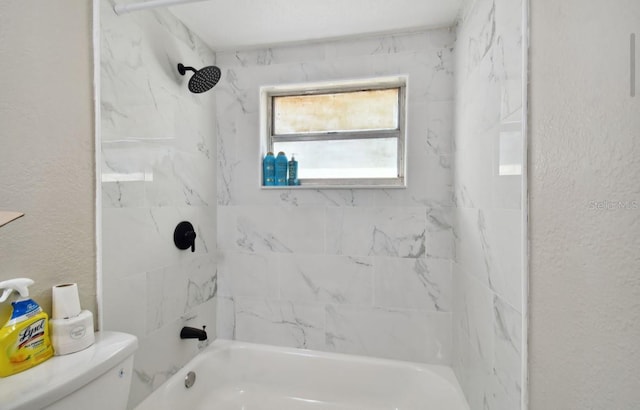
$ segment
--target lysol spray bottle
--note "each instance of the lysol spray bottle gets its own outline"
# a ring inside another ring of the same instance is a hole
[[[11,308],[3,309],[0,315],[0,371],[0,377],[5,377],[23,371],[41,363],[53,356],[53,349],[49,335],[49,329],[48,316],[36,302],[29,297],[28,287],[34,283],[30,278],[18,278],[0,282],[0,288],[3,292],[0,297],[0,303],[6,302],[13,291],[20,294],[19,299],[11,303]]]

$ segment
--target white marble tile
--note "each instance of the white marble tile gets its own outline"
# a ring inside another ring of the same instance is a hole
[[[515,309],[496,296],[494,300],[494,331],[495,339],[494,364],[494,373],[493,382],[494,390],[492,408],[501,409],[520,409],[522,388],[522,315]]]
[[[143,272],[125,276],[115,280],[105,277],[103,281],[103,312],[101,312],[105,330],[126,332],[136,336],[140,339],[146,336],[147,285],[146,274]]]
[[[437,155],[448,155],[452,154],[453,130],[455,101],[439,101],[437,102],[429,102],[425,108],[426,115],[424,116],[426,123],[427,133],[427,137],[425,142],[428,152]]]
[[[235,333],[235,306],[234,299],[229,296],[218,296],[216,324],[217,336],[220,338],[233,340],[236,338]]]
[[[103,208],[132,208],[144,206],[146,202],[145,195],[145,183],[140,181],[120,181],[116,182],[103,182],[101,189]]]
[[[218,272],[220,276],[221,294],[225,296],[244,297],[261,297],[273,299],[277,299],[279,294],[278,283],[278,255],[271,253],[258,253],[227,251],[220,251],[218,261]]]
[[[413,258],[425,256],[426,216],[425,208],[415,207],[391,208],[361,208],[327,208],[326,248],[328,253],[347,255],[412,257]]]
[[[112,1],[101,1],[101,115],[103,202],[102,229],[103,235],[104,319],[106,328],[131,332],[139,337],[140,347],[136,353],[135,372],[129,408],[135,405],[198,352],[198,343],[179,340],[179,331],[184,324],[207,325],[210,338],[216,337],[217,276],[216,271],[216,166],[215,99],[212,94],[197,96],[187,91],[186,78],[179,75],[176,68],[178,62],[188,62],[195,67],[215,63],[215,55],[178,20],[165,10],[121,16],[114,15]],[[175,225],[184,220],[192,221],[197,235],[195,253],[178,250],[172,241]]]
[[[453,219],[453,208],[449,207],[434,206],[426,209],[426,221],[427,225],[426,234],[426,255],[431,258],[453,259],[456,251],[455,246],[455,240],[456,234]]]
[[[484,227],[480,224],[481,231],[480,236],[485,253],[489,255],[488,260],[490,264],[488,268],[489,280],[491,289],[520,312],[522,301],[522,276],[523,268],[522,245],[522,218],[521,211],[501,209],[493,209],[480,212],[479,217],[483,217]]]
[[[466,337],[469,341],[470,348],[486,363],[492,363],[495,349],[494,326],[494,305],[493,300],[494,294],[486,287],[476,279],[459,271],[454,271],[454,290],[460,294],[456,296],[456,312],[460,317],[454,319],[454,325],[458,327],[458,331],[462,331],[462,337]]]
[[[472,140],[463,146],[457,139],[456,142],[455,189],[458,206],[471,208],[488,207],[492,206],[492,191],[494,178],[497,174],[498,165],[495,153],[494,142],[499,134],[499,128],[495,127],[483,134],[472,135],[465,137],[465,141]]]
[[[315,253],[322,253],[324,249],[324,235],[325,213],[324,208],[314,207],[303,207],[287,208],[266,206],[244,206],[225,211],[231,216],[231,221],[225,221],[225,234],[230,234],[232,239],[224,238],[225,246],[229,246],[233,249],[249,252],[272,252],[287,253],[292,252]]]
[[[295,304],[290,302],[272,301],[261,299],[235,298],[235,335],[237,340],[251,342],[310,349],[322,349],[324,345],[324,309],[323,305]]]
[[[249,252],[293,252],[284,236],[285,233],[281,225],[281,209],[273,207],[251,206],[235,207],[234,212],[235,222],[232,227],[233,249]]]
[[[186,295],[186,302],[183,308],[183,314],[187,314],[193,309],[204,303],[209,301],[218,295],[218,283],[217,258],[215,254],[209,254],[195,257],[182,265],[185,274],[187,278]]]
[[[296,302],[311,302],[335,304],[364,305],[371,306],[373,302],[373,266],[371,258],[330,255],[284,254],[280,256],[279,281],[281,299]]]
[[[459,207],[454,210],[455,214],[455,225],[456,238],[455,242],[456,248],[455,252],[457,265],[460,271],[476,278],[487,287],[489,287],[489,267],[493,265],[493,261],[489,259],[492,255],[485,252],[480,226],[483,225],[482,232],[486,232],[486,222],[484,218],[480,218],[480,210],[471,208],[461,208]]]
[[[148,272],[146,276],[147,287],[146,291],[147,295],[147,305],[146,309],[147,315],[146,324],[147,326],[146,333],[149,334],[161,328],[168,323],[177,319],[183,314],[183,308],[186,304],[186,279],[179,266],[171,266]]]
[[[420,258],[416,259],[404,258],[374,257],[374,264],[375,279],[374,296],[375,306],[385,308],[398,308],[445,312],[451,311],[451,292],[452,288],[451,267],[451,261],[443,259],[432,259]]]
[[[192,259],[187,262],[169,266],[148,272],[146,276],[146,332],[149,334],[181,317],[187,316],[200,305],[213,299],[217,291],[217,277],[215,267],[215,259],[209,255],[201,256],[194,255]]]
[[[521,308],[522,276],[523,267],[521,239],[522,217],[520,211],[501,209],[490,210],[458,209],[456,213],[458,218],[457,229],[456,253],[458,256],[457,261],[462,271],[476,278],[482,283],[493,291],[499,294],[514,307]]]
[[[288,206],[322,206],[331,207],[344,206],[348,207],[371,206],[374,204],[374,190],[350,189],[326,189],[306,190],[293,190],[283,191],[278,194],[279,203]]]
[[[451,359],[451,318],[450,313],[435,312],[423,312],[411,310],[374,309],[329,305],[326,309],[327,316],[326,345],[327,350],[331,351],[396,359],[445,364],[449,364]]]
[[[207,342],[199,342],[195,340],[183,340],[178,337],[183,326],[199,327],[207,326],[208,342],[216,338],[215,322],[217,301],[215,298],[198,306],[192,313],[190,319],[180,318],[170,322],[156,331],[139,340],[140,346],[136,352],[134,359],[134,373],[132,381],[128,407],[132,408],[174,374],[202,348],[206,347]]]
[[[181,205],[196,206],[214,206],[216,202],[216,194],[215,185],[211,183],[213,171],[213,166],[208,159],[203,159],[198,155],[189,154],[177,152],[172,161],[172,169],[174,173]]]
[[[173,229],[168,226],[167,220],[173,220],[176,212],[169,209],[158,208],[154,209],[134,208],[105,208],[102,215],[103,227],[103,268],[105,276],[114,281],[128,273],[144,272],[169,265],[174,261],[178,251],[173,242]]]

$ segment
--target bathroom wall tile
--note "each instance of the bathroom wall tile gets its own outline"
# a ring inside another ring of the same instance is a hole
[[[215,298],[198,306],[190,317],[179,318],[168,323],[154,332],[139,340],[140,347],[136,352],[134,360],[134,370],[128,407],[132,408],[173,375],[203,348],[216,338],[215,327],[216,307],[217,301]],[[208,342],[200,342],[196,340],[182,340],[179,336],[182,326],[201,327],[207,325]]]
[[[490,209],[485,211],[480,210],[480,216],[484,217],[484,225],[480,225],[480,235],[485,252],[488,256],[490,288],[513,307],[521,312],[522,298],[522,268],[523,264],[522,247],[522,226],[523,222],[521,210]]]
[[[354,307],[326,306],[327,321],[326,340],[327,350],[337,352],[372,356],[403,360],[449,364],[451,359],[451,318],[449,313],[424,312],[412,310],[368,309]]]
[[[235,335],[237,340],[309,349],[322,349],[324,345],[324,309],[322,305],[300,304],[290,302],[272,301],[261,299],[235,298]]]
[[[491,396],[495,401],[491,408],[504,409],[520,409],[522,388],[521,376],[522,368],[522,314],[497,296],[494,299],[494,328],[495,346],[493,362],[495,371],[492,379],[494,390]]]
[[[102,214],[104,329],[130,332],[139,336],[140,347],[136,353],[134,378],[129,405],[132,408],[198,352],[198,342],[180,340],[178,336],[182,325],[206,326],[211,340],[216,337],[216,297],[218,284],[216,268],[217,230],[216,147],[215,98],[204,98],[188,92],[186,85],[188,79],[177,74],[176,64],[184,59],[196,66],[210,65],[215,62],[215,54],[168,11],[158,10],[122,17],[115,16],[112,1],[104,0],[101,4],[101,169],[103,209]],[[184,220],[192,221],[196,232],[195,253],[178,250],[172,241],[175,225]]]
[[[392,36],[375,36],[367,38],[219,53],[218,62],[225,70],[216,94],[218,185],[218,243],[220,258],[221,325],[226,335],[249,341],[444,363],[450,362],[451,308],[449,260],[454,256],[454,236],[450,208],[453,204],[452,147],[453,97],[453,46],[456,30],[439,29]],[[259,187],[260,159],[258,92],[259,86],[392,75],[408,74],[408,186],[404,189],[263,190]],[[400,260],[388,263],[384,273],[380,272],[377,294],[385,308],[374,307],[374,277],[372,260],[377,257]],[[428,284],[419,281],[420,261],[426,261]],[[277,258],[278,279],[264,272],[272,269],[273,257]],[[341,341],[333,337],[341,327],[349,338]],[[229,264],[238,269],[231,277]],[[392,273],[403,279],[394,282]]]
[[[476,278],[488,288],[505,298],[512,306],[516,306],[520,309],[522,297],[522,247],[521,243],[522,231],[522,218],[521,211],[501,209],[478,210],[474,209],[457,209],[457,228],[456,252],[461,270]]]
[[[282,254],[280,258],[280,266],[279,270],[280,278],[280,297],[284,300],[296,302],[311,302],[335,304],[364,305],[371,306],[373,302],[373,264],[370,257],[357,257],[326,255]]]
[[[421,33],[414,33],[385,36],[375,36],[335,41],[326,44],[328,58],[335,58],[359,56],[370,55],[389,55],[426,48],[427,40],[430,36],[423,32]],[[435,36],[435,29],[432,35]]]
[[[146,273],[142,273],[130,274],[115,281],[109,280],[103,281],[103,319],[104,329],[119,329],[120,331],[132,334],[136,336],[140,339],[146,336],[147,284],[146,277]]]
[[[248,297],[261,297],[273,299],[277,299],[279,294],[278,283],[278,258],[276,254],[270,253],[258,253],[227,251],[220,251],[218,259],[218,272],[220,276],[221,288],[221,294],[225,296]]]
[[[181,266],[187,279],[185,304],[182,310],[184,314],[188,316],[192,311],[202,304],[211,300],[218,295],[218,284],[217,255],[213,254],[208,254],[201,256],[195,257]]]
[[[230,67],[235,66],[245,67],[289,64],[301,62],[319,61],[325,59],[325,51],[323,43],[311,43],[309,44],[280,46],[271,48],[261,49],[248,49],[236,51],[223,51],[217,53],[218,63],[222,66]]]
[[[131,209],[119,208],[104,208],[102,215],[103,226],[109,229],[103,229],[103,268],[105,276],[110,280],[120,278],[131,272],[142,272],[169,265],[177,251],[172,242],[172,231],[167,227],[158,225],[158,220],[166,220],[171,211],[158,208],[154,209],[135,208]],[[151,260],[147,255],[156,255]]]
[[[374,255],[417,258],[425,255],[426,217],[425,209],[417,207],[406,207],[402,208],[327,208],[327,217],[326,244],[328,253],[348,255]]]
[[[491,255],[486,253],[486,249],[483,245],[483,241],[481,232],[484,232],[486,238],[486,221],[483,215],[481,218],[479,209],[467,208],[455,208],[456,252],[456,261],[461,271],[471,276],[473,276],[487,287],[489,287],[489,277],[488,268],[494,264],[490,259]],[[480,226],[483,226],[482,231]]]
[[[324,229],[325,209],[316,207],[300,207],[285,209],[278,207],[250,206],[227,207],[222,213],[228,217],[220,226],[219,239],[223,249],[231,249],[249,252],[296,252],[319,253],[324,251]]]
[[[453,222],[453,208],[447,207],[434,206],[426,209],[426,221],[427,225],[426,234],[426,255],[431,258],[453,259],[455,255],[455,240],[456,234]]]
[[[146,309],[147,315],[147,334],[151,333],[179,317],[186,302],[186,281],[180,271],[178,266],[172,266],[148,272],[146,280],[147,286],[147,305]]]
[[[374,196],[375,192],[373,190],[351,189],[322,189],[308,190],[310,189],[298,190],[292,189],[290,190],[280,191],[277,195],[276,204],[284,206],[294,207],[303,206],[313,206],[336,207],[343,206],[348,207],[371,206],[374,204]]]
[[[485,363],[492,363],[495,346],[494,341],[494,294],[486,287],[476,279],[457,270],[457,266],[454,265],[454,287],[456,294],[454,300],[454,317],[453,321],[454,327],[460,333],[459,337],[469,340],[469,346]]]
[[[443,312],[451,312],[451,288],[452,284],[451,271],[451,261],[443,259],[417,258],[419,259],[402,258],[374,257],[374,264],[375,279],[374,294],[375,307],[387,308],[414,309]]]
[[[180,199],[181,205],[196,206],[213,206],[216,202],[215,198],[216,194],[215,187],[211,182],[211,168],[208,164],[209,160],[201,158],[199,155],[188,154],[179,152],[175,156],[172,163],[175,176],[180,194]]]
[[[146,325],[148,334],[179,318],[189,314],[194,309],[201,304],[209,301],[215,297],[217,290],[217,277],[215,267],[215,258],[211,256],[198,256],[185,263],[172,265],[146,273],[146,296],[147,303],[146,310],[147,314]]]
[[[217,336],[222,339],[227,339],[232,340],[236,339],[235,332],[236,334],[235,309],[235,303],[233,297],[227,296],[218,296],[216,324]]]
[[[522,1],[476,0],[466,2],[463,20],[458,26],[456,58],[456,95],[454,198],[456,206],[454,213],[455,255],[453,266],[453,317],[454,369],[471,408],[489,408],[499,410],[521,409],[522,389],[522,317],[521,313],[523,264],[522,253],[522,175],[505,175],[500,166],[522,164],[525,147],[522,143],[522,88],[523,78],[522,55]]]
[[[499,128],[495,127],[485,133],[470,135],[467,139],[473,139],[473,143],[468,143],[464,146],[456,139],[456,157],[455,190],[459,207],[467,207],[472,208],[492,206],[492,185],[498,169],[497,157],[494,153],[494,140],[499,136]]]
[[[449,155],[453,153],[452,145],[453,139],[454,110],[455,106],[455,101],[438,101],[428,103],[425,108],[426,116],[424,117],[426,122],[427,136],[425,143],[428,151],[433,154],[438,155]]]
[[[249,207],[237,207],[234,209],[235,213],[235,223],[233,227],[232,236],[234,240],[233,249],[240,250],[247,252],[292,252],[283,236],[283,231],[280,227],[281,220],[280,219],[281,212],[278,208],[268,207],[253,206]]]

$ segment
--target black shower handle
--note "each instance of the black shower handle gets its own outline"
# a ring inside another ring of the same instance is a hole
[[[184,250],[190,248],[192,252],[195,252],[195,240],[197,235],[193,226],[190,222],[186,221],[181,221],[176,227],[174,231],[174,242],[176,246],[180,249]]]

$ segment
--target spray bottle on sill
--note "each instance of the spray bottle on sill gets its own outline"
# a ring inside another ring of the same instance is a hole
[[[0,282],[0,290],[4,290],[0,298],[0,303],[6,302],[13,291],[17,291],[21,298],[11,303],[11,308],[3,308],[0,312],[0,366],[0,377],[5,377],[26,370],[43,362],[53,356],[53,350],[49,335],[48,316],[36,302],[30,298],[28,288],[34,281],[27,278],[18,278]]]

